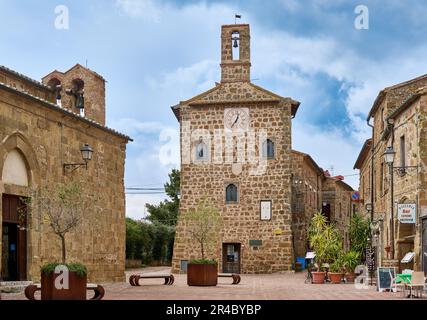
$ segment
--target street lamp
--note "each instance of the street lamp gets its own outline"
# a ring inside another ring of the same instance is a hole
[[[391,237],[390,235],[391,247],[391,259],[394,259],[394,184],[393,167],[394,157],[396,152],[394,150],[392,146],[388,146],[385,151],[384,156],[385,162],[389,165],[390,181],[390,210],[391,214],[390,221],[391,225],[390,228]]]
[[[80,167],[84,166],[87,171],[87,164],[92,158],[93,151],[92,147],[88,144],[86,143],[80,148],[81,156],[82,154],[83,163],[64,163],[63,165],[64,175],[66,171],[66,169],[71,169],[71,173],[72,172]]]

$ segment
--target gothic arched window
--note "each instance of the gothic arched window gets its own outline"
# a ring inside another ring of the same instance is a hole
[[[275,157],[275,148],[274,143],[272,140],[268,139],[265,141],[264,142],[262,148],[262,156],[263,158],[272,159]]]
[[[226,188],[226,202],[229,203],[237,203],[238,201],[238,190],[236,185],[234,184],[229,184]]]

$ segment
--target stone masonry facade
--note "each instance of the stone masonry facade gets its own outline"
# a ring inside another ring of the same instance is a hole
[[[409,267],[427,272],[427,219],[426,173],[427,147],[425,131],[427,126],[427,101],[426,97],[427,75],[386,88],[380,92],[370,112],[369,117],[374,126],[369,151],[363,149],[354,168],[360,169],[361,180],[360,189],[365,195],[364,207],[367,203],[373,206],[373,218],[378,231],[377,256],[380,264],[391,264],[403,269]],[[398,219],[397,204],[416,204],[416,223],[401,223]],[[390,145],[395,152],[393,167],[393,196],[394,242],[392,242],[391,207],[391,188],[390,169],[384,158],[384,153]],[[401,264],[401,260],[407,252],[415,252],[414,261],[409,265]],[[367,195],[367,188],[373,188],[373,197]],[[373,170],[374,181],[365,177],[372,175]],[[394,244],[394,257],[391,251]],[[387,246],[391,252],[385,251]],[[367,214],[366,208],[361,208]]]
[[[81,183],[88,205],[83,214],[83,220],[76,229],[67,235],[66,241],[69,261],[81,262],[88,267],[88,280],[99,282],[124,280],[125,257],[125,215],[124,170],[126,145],[130,138],[104,126],[105,120],[105,81],[92,71],[79,65],[64,73],[56,71],[44,78],[43,83],[38,82],[4,67],[0,67],[0,174],[9,175],[3,168],[8,154],[17,150],[24,160],[28,177],[28,185],[18,185],[0,180],[0,194],[27,197],[32,194],[32,190],[74,180]],[[40,279],[40,266],[47,262],[59,261],[61,253],[60,240],[51,232],[49,224],[38,214],[33,212],[27,221],[26,266],[26,279],[36,281]],[[85,81],[85,117],[79,116],[65,93],[61,94],[64,100],[62,106],[57,105],[55,88],[46,86],[53,77],[57,77],[62,83],[63,90],[69,86],[75,77]],[[82,163],[80,148],[85,143],[89,144],[94,151],[92,160],[88,164],[87,172],[84,168],[71,172],[63,170],[63,163]],[[3,214],[0,214],[1,225]]]
[[[208,256],[218,261],[220,271],[226,272],[224,259],[227,255],[227,244],[238,245],[240,251],[238,255],[239,273],[270,273],[291,270],[296,254],[305,255],[306,236],[304,231],[312,215],[321,205],[321,191],[322,181],[326,179],[322,171],[315,162],[306,160],[307,155],[291,150],[291,123],[299,106],[299,102],[279,96],[250,82],[250,38],[249,25],[224,25],[221,32],[221,82],[211,89],[186,101],[182,101],[172,109],[180,124],[181,156],[181,190],[180,217],[177,224],[172,265],[172,272],[184,272],[186,263],[192,259],[200,258],[198,245],[192,238],[182,218],[188,210],[196,208],[198,200],[205,198],[220,212],[224,222],[213,251]],[[246,129],[233,131],[227,136],[227,113],[229,109],[243,112],[242,117],[249,120]],[[300,199],[303,203],[295,204],[293,180],[299,177],[308,182],[312,189]],[[226,189],[231,183],[237,187],[238,201],[231,203],[226,201]],[[261,201],[271,201],[271,219],[267,220],[261,219]],[[274,147],[274,155],[263,159],[263,145],[268,139]],[[202,160],[196,158],[197,148],[202,142],[206,147],[207,158]],[[238,43],[239,59],[233,58],[233,49],[237,48],[234,38],[240,39]],[[260,167],[262,162],[265,166],[261,174],[253,174],[254,167]],[[249,151],[252,139],[256,142],[253,152]],[[301,213],[293,211],[298,206],[302,208]],[[250,161],[251,157],[257,159],[256,163]]]

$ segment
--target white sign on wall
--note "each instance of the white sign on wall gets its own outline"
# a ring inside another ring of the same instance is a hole
[[[402,223],[415,223],[416,221],[416,204],[398,204],[397,206],[398,216],[398,220]]]
[[[271,200],[261,200],[260,203],[260,216],[261,220],[271,220]]]

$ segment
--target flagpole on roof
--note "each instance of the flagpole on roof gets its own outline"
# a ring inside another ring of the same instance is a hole
[[[235,14],[235,24],[237,24],[237,19],[241,19],[241,15]]]

